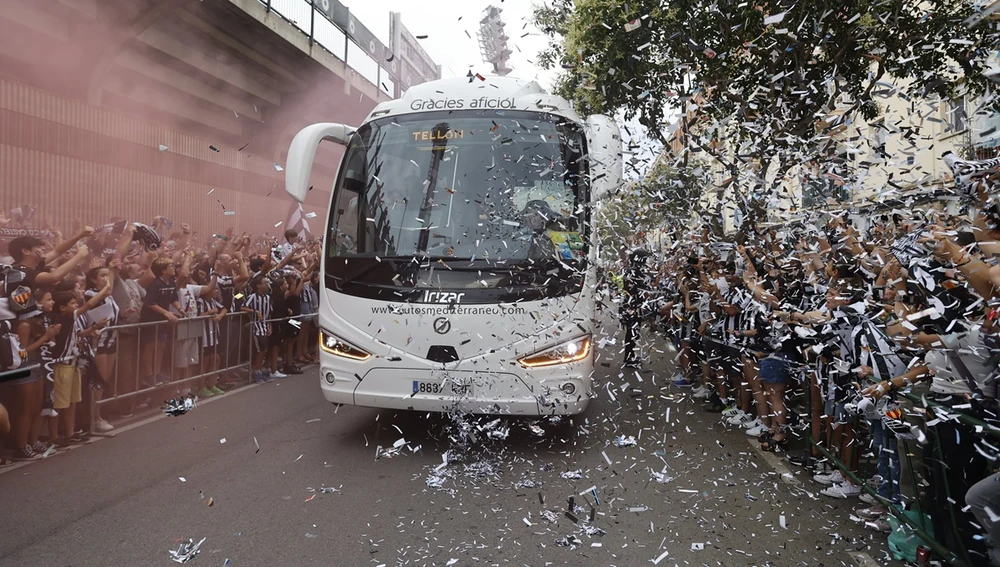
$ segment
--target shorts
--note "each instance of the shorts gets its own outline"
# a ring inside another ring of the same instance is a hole
[[[168,331],[165,325],[158,325],[140,328],[140,341],[142,345],[158,342],[167,342],[169,335]]]
[[[717,364],[722,361],[723,353],[721,344],[714,337],[707,336],[702,339],[701,343],[706,361],[711,364]]]
[[[294,339],[298,337],[300,331],[300,327],[297,327],[290,322],[286,322],[281,324],[284,328],[283,333],[284,339]],[[300,323],[300,321],[295,321]]]
[[[761,380],[766,383],[785,384],[789,382],[791,374],[790,370],[790,366],[787,355],[783,353],[775,353],[757,361],[759,365],[759,372]]]
[[[270,337],[265,335],[255,335],[253,338],[253,344],[255,352],[258,353],[267,352],[269,348],[270,344]]]
[[[80,370],[74,365],[58,363],[54,365],[53,376],[54,376],[53,389],[53,409],[64,409],[69,408],[72,403],[78,403],[82,401],[82,383]]]
[[[113,355],[117,353],[117,339],[115,342],[109,345],[103,346],[98,346],[96,350],[96,355]]]
[[[200,346],[199,339],[195,338],[177,340],[174,345],[174,368],[185,368],[191,365],[197,365],[200,361]]]
[[[4,385],[12,386],[27,385],[36,382],[42,375],[42,368],[37,368],[30,371],[27,377],[10,380],[3,381]],[[22,366],[30,366],[37,363],[29,360],[22,363]]]

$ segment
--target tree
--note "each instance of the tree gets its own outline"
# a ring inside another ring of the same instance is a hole
[[[700,211],[699,202],[704,188],[709,181],[707,167],[684,167],[674,164],[660,162],[640,181],[626,185],[602,204],[596,217],[596,223],[599,228],[602,248],[607,251],[622,251],[644,243],[633,240],[669,226],[686,225],[692,220],[692,214]]]
[[[580,113],[624,113],[626,119],[638,118],[652,136],[664,143],[663,126],[665,108],[695,109],[698,125],[682,124],[687,149],[701,151],[724,166],[735,180],[734,189],[753,213],[753,204],[776,187],[793,166],[808,162],[823,167],[844,167],[836,152],[836,132],[857,113],[869,119],[879,115],[878,94],[893,87],[887,79],[899,80],[905,96],[951,99],[958,95],[981,96],[990,85],[982,74],[998,45],[996,33],[988,22],[974,23],[976,12],[972,0],[759,0],[752,2],[729,0],[632,0],[555,0],[555,4],[535,10],[535,23],[550,36],[550,46],[539,56],[542,65],[564,67],[556,87],[557,94],[572,100]],[[1000,108],[999,98],[986,104],[990,110]],[[722,140],[727,151],[712,143]]]

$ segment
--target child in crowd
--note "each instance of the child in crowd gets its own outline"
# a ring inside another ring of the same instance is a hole
[[[253,372],[252,377],[255,382],[265,382],[273,379],[270,371],[264,368],[264,360],[270,350],[270,345],[269,341],[273,331],[272,324],[268,321],[271,317],[271,298],[269,292],[269,281],[264,275],[258,274],[250,281],[250,285],[254,292],[245,298],[241,311],[250,313],[253,319],[252,332],[254,349],[253,362]]]

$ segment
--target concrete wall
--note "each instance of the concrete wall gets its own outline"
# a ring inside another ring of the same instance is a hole
[[[290,202],[283,189],[284,175],[275,169],[271,156],[254,156],[220,144],[214,152],[211,141],[109,110],[94,107],[9,80],[0,80],[0,206],[5,211],[23,204],[35,204],[41,216],[51,216],[56,225],[71,229],[75,223],[101,223],[112,217],[148,222],[158,213],[177,222],[189,222],[197,230],[207,235],[233,225],[237,231],[283,231],[272,226],[285,219]],[[328,201],[333,168],[338,155],[330,151],[325,156],[327,174],[314,176],[317,186],[305,209],[323,215]],[[222,205],[237,214],[224,217]],[[160,152],[160,144],[170,148]]]

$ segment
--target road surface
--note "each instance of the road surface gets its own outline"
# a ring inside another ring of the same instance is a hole
[[[855,565],[867,555],[885,564],[884,538],[846,520],[852,501],[835,501],[817,494],[821,488],[795,467],[783,478],[787,461],[760,453],[741,430],[728,430],[659,372],[622,373],[612,346],[598,352],[598,395],[585,414],[558,424],[538,422],[547,431],[541,438],[530,431],[531,421],[505,419],[491,429],[511,428],[507,439],[490,438],[489,419],[470,420],[350,407],[336,408],[322,400],[315,367],[303,375],[234,391],[199,405],[198,409],[179,417],[164,416],[117,430],[117,435],[0,473],[0,500],[3,504],[0,566],[174,565],[167,551],[190,539],[205,540],[191,565],[216,566],[304,565],[650,565],[777,566],[806,565]],[[654,350],[648,368],[667,370],[673,354]],[[377,446],[390,447],[404,438],[399,456],[376,459]],[[618,447],[612,443],[620,435],[637,437],[636,446]],[[579,471],[579,479],[561,478],[570,471]],[[449,464],[433,474],[446,457]]]

